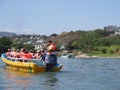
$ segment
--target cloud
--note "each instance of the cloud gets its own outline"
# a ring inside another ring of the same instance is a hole
[[[17,31],[16,30],[12,28],[7,27],[5,28],[0,28],[0,31],[7,32],[11,32],[16,33]]]
[[[15,30],[17,29],[7,27],[3,28],[0,27],[0,31],[5,32],[10,32],[20,34],[33,34],[32,29],[28,28],[24,28],[20,30]]]
[[[28,28],[23,28],[21,32],[18,33],[23,34],[32,34],[32,32],[33,34],[32,29]]]

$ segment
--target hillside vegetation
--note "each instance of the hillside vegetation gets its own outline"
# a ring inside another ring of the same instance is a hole
[[[91,31],[86,31],[78,30],[73,32],[73,31],[65,33],[65,32],[55,37],[49,37],[48,41],[49,40],[52,40],[57,43],[58,46],[60,46],[64,44],[66,49],[69,51],[76,52],[76,53],[78,52],[85,53],[89,55],[99,55],[106,56],[104,55],[109,56],[115,56],[120,54],[120,35],[118,32],[116,35],[116,31],[117,31],[120,29],[115,27],[114,28],[109,26],[102,29],[98,29]]]
[[[63,32],[60,34],[59,35],[55,34],[55,33],[49,36],[41,35],[15,35],[9,38],[8,40],[9,42],[9,46],[6,46],[5,49],[6,50],[8,49],[6,48],[11,48],[13,46],[17,46],[18,48],[18,43],[22,45],[24,43],[29,41],[31,45],[32,45],[38,41],[38,40],[43,39],[45,43],[46,42],[49,40],[51,40],[57,44],[59,52],[60,51],[64,49],[69,50],[67,51],[73,52],[77,54],[79,53],[77,52],[85,53],[89,55],[101,55],[103,56],[108,55],[112,56],[119,55],[120,53],[120,33],[119,35],[120,28],[115,26],[106,26],[108,27],[104,27],[104,29],[99,29],[88,31],[83,30],[79,30],[67,32]],[[4,43],[1,37],[0,41],[1,45],[1,48],[7,44],[3,45]],[[29,49],[33,48],[32,46],[28,45],[25,47],[30,47]],[[61,48],[61,46],[64,46],[64,48]],[[10,38],[11,41],[9,41]],[[0,50],[4,51],[2,49]]]

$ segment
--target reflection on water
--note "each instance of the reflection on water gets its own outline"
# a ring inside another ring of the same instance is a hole
[[[30,73],[18,72],[10,70],[3,69],[3,72],[2,72],[4,77],[0,79],[4,79],[0,82],[0,90],[2,89],[11,90],[18,88],[17,89],[17,90],[21,89],[25,90],[29,90],[36,89],[36,90],[40,88],[44,88],[48,89],[53,90],[55,85],[56,85],[58,80],[57,79],[55,76],[57,73],[52,72],[40,73],[34,73],[36,74]]]
[[[78,59],[64,59],[60,58],[59,57],[58,62],[63,64],[63,69],[59,72],[53,72],[35,73],[27,73],[14,71],[5,69],[4,66],[6,65],[0,63],[0,90],[61,90],[61,89],[65,90],[69,89],[70,90],[120,90],[120,60],[118,59]]]
[[[47,89],[54,90],[56,85],[57,85],[58,79],[56,78],[56,74],[58,73],[48,72],[44,74],[44,80],[42,84],[40,85],[43,86]]]
[[[46,85],[50,86],[48,87],[54,86],[57,82],[58,81],[56,77],[55,76],[56,73],[51,73],[49,72],[48,74],[44,75],[45,81],[44,80],[44,85],[48,86]]]
[[[1,83],[4,84],[0,87],[3,87],[8,90],[12,90],[14,88],[18,88],[18,90],[21,86],[25,88],[22,89],[24,89],[29,86],[30,78],[32,77],[29,73],[17,72],[9,70],[4,69],[3,71],[4,71],[2,76],[5,76],[3,77],[4,81],[4,82]]]

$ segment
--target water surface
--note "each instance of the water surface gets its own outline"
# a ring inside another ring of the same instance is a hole
[[[26,73],[15,71],[5,69],[5,65],[0,59],[0,90],[120,90],[120,59],[110,59],[106,58],[102,59],[97,58],[93,59],[70,59],[58,58],[58,62],[63,64],[63,67],[61,71],[59,72],[54,72],[36,73]]]

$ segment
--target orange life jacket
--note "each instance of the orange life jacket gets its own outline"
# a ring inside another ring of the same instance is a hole
[[[57,50],[57,48],[55,44],[53,43],[51,43],[47,48],[48,52],[47,50],[47,54],[51,54],[52,52]]]
[[[56,45],[53,43],[52,43],[48,46],[47,50],[50,51],[56,51],[57,49]]]
[[[27,59],[32,59],[32,56],[29,52],[28,54],[24,54],[24,58]]]

